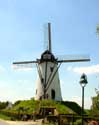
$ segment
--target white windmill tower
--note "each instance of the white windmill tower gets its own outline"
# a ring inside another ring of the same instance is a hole
[[[75,56],[74,55],[70,56],[65,56],[65,59],[61,59],[61,60],[55,57],[52,52],[51,49],[51,27],[49,22],[48,25],[48,38],[47,49],[41,54],[41,58],[36,60],[37,61],[31,61],[19,62],[15,62],[12,64],[16,65],[20,66],[19,65],[23,66],[21,65],[36,63],[38,72],[38,76],[39,76],[36,84],[37,88],[36,86],[36,93],[35,98],[36,100],[43,99],[49,99],[61,101],[62,99],[60,84],[60,82],[58,70],[61,64],[67,62],[77,62],[86,61],[90,61],[89,57],[87,56],[80,56],[82,55],[78,56],[79,55]]]

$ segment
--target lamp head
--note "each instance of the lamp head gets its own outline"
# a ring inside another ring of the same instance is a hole
[[[80,78],[80,84],[82,87],[86,87],[84,86],[88,83],[86,74],[84,73],[83,73]]]

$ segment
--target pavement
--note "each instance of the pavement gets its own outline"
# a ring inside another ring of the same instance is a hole
[[[32,121],[8,121],[0,120],[0,125],[41,125],[42,124],[42,120],[34,121],[36,122]]]
[[[2,120],[0,120],[0,125],[9,125],[9,124]]]

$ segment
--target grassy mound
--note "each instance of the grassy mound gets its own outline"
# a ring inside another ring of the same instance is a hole
[[[81,112],[81,108],[77,103],[73,102],[64,101],[58,102],[60,101],[46,100],[41,100],[37,101],[32,99],[30,100],[21,100],[17,101],[13,104],[12,108],[8,109],[5,109],[1,110],[1,114],[0,117],[3,118],[3,116],[7,116],[7,119],[9,119],[9,117],[8,116],[13,117],[14,115],[14,118],[18,118],[20,114],[21,115],[22,115],[26,114],[30,116],[31,115],[34,113],[39,114],[40,108],[42,107],[46,107],[50,108],[52,107],[56,108],[56,109],[59,115],[60,114],[69,114],[73,113],[74,114],[79,114],[80,116]]]

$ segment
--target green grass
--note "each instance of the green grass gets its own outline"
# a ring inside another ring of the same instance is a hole
[[[0,119],[7,120],[11,120],[11,117],[5,116],[7,115],[0,114]]]
[[[3,119],[7,120],[11,120],[11,117],[8,116],[16,117],[17,119],[17,115],[18,113],[31,115],[34,111],[37,115],[39,112],[41,107],[49,107],[56,108],[57,112],[55,113],[64,114],[68,114],[75,113],[80,114],[81,110],[80,106],[74,102],[59,102],[51,100],[38,100],[40,101],[32,100],[20,100],[13,104],[13,107],[10,109],[6,109],[2,110],[2,112],[0,114],[0,118]],[[7,115],[4,115],[5,114]]]
[[[13,112],[19,112],[17,111],[23,112],[27,112],[25,113],[32,114],[33,112],[33,111],[37,113],[39,112],[40,107],[55,107],[59,113],[63,114],[68,113],[71,111],[70,108],[66,107],[65,105],[60,103],[61,102],[57,102],[52,100],[42,100],[38,101],[34,100],[23,100],[25,101],[21,101],[17,104],[13,105],[12,109],[9,110]]]

